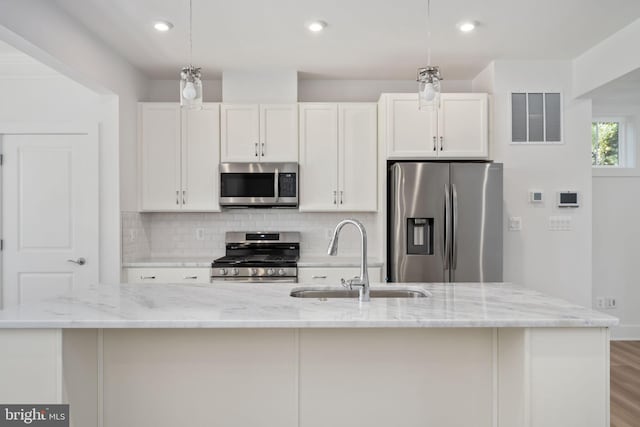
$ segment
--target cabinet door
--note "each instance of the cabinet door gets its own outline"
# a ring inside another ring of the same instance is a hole
[[[437,116],[435,112],[418,110],[418,94],[386,94],[383,99],[386,116],[385,126],[386,130],[387,152],[389,158],[431,158],[437,156],[437,130]]]
[[[185,110],[183,114],[182,129],[182,188],[181,201],[183,210],[208,211],[221,211],[218,203],[219,187],[219,175],[218,166],[220,158],[219,149],[220,134],[219,119],[219,104],[205,104],[201,110]]]
[[[358,276],[360,271],[359,267],[300,267],[298,270],[298,283],[302,285],[309,284],[332,286],[340,285],[340,279],[344,278],[346,280],[351,279]],[[381,267],[370,267],[367,269],[370,283],[376,283],[381,281]]]
[[[377,105],[370,103],[339,104],[339,152],[338,156],[339,168],[339,183],[338,206],[340,210],[349,211],[377,211]]]
[[[304,103],[299,105],[300,111],[300,188],[299,207],[300,211],[333,211],[337,209],[338,173],[338,108],[337,104],[325,103]]]
[[[141,204],[141,211],[168,211],[180,209],[180,202],[178,197],[180,189],[180,155],[181,121],[180,105],[176,103],[142,103],[139,107],[140,178]]]
[[[459,94],[441,94],[441,107],[439,111],[438,129],[439,133],[439,156],[446,158],[488,158],[488,95],[484,93],[461,93]]]
[[[261,161],[270,162],[298,162],[298,108],[297,104],[274,104],[270,105],[260,105],[260,147]]]
[[[259,106],[256,104],[221,104],[221,162],[258,162],[260,158],[259,145]]]

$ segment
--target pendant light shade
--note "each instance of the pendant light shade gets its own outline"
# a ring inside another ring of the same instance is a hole
[[[192,22],[192,0],[189,0],[189,66],[182,68],[180,75],[180,103],[182,107],[189,108],[196,108],[202,106],[203,98],[203,92],[201,76],[201,68],[194,67],[192,64]]]
[[[180,75],[181,76],[180,85],[180,94],[181,106],[189,108],[197,107],[202,105],[203,97],[202,89],[201,70],[200,68],[196,68],[190,65],[190,66],[183,68]]]
[[[422,112],[438,108],[440,104],[441,83],[442,79],[439,67],[431,65],[431,15],[430,0],[427,0],[427,66],[418,69],[417,74],[418,90],[419,108]]]
[[[418,85],[419,109],[422,110],[427,110],[435,108],[438,108],[440,102],[441,84],[441,79],[439,67],[435,66],[428,66],[424,68],[419,68],[417,77]]]

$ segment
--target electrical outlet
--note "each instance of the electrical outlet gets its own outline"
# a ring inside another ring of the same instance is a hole
[[[205,237],[205,232],[204,228],[197,228],[196,231],[196,240],[202,241]]]
[[[333,232],[334,230],[330,228],[327,228],[325,231],[325,236],[327,239],[331,239],[333,236]]]
[[[129,229],[129,241],[131,242],[135,242],[137,237],[136,233],[137,234],[135,229],[131,229],[130,231]]]
[[[616,299],[613,297],[607,297],[605,303],[606,301],[606,307],[610,309],[612,309],[616,308],[617,302],[616,304]]]
[[[596,300],[596,308],[601,309],[605,309],[606,301],[607,300],[603,297],[596,297],[595,302]]]
[[[522,218],[520,217],[509,217],[508,228],[509,231],[521,231],[522,229]]]

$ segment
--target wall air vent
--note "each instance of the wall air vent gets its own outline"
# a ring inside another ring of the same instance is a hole
[[[560,92],[512,92],[510,96],[511,110],[511,143],[516,144],[562,144],[562,97]]]

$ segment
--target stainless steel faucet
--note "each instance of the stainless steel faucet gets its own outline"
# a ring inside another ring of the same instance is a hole
[[[357,227],[361,236],[361,253],[360,274],[359,276],[349,280],[341,279],[343,286],[353,289],[353,287],[357,287],[359,290],[359,301],[370,301],[370,287],[368,275],[367,258],[367,237],[365,228],[363,224],[357,220],[353,219],[345,219],[338,223],[335,229],[327,251],[330,256],[336,256],[338,248],[338,237],[341,230],[346,224],[351,224]]]

